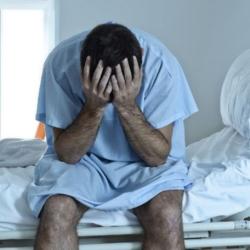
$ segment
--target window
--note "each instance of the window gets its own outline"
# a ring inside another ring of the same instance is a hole
[[[55,37],[54,1],[50,0],[39,0],[33,1],[23,0],[7,1],[0,1],[0,19],[1,23],[0,34],[0,50],[1,54],[0,59],[0,132],[0,138],[16,137],[17,138],[34,138],[34,136],[38,123],[35,119],[35,115],[41,75],[43,63],[50,50],[54,47]]]

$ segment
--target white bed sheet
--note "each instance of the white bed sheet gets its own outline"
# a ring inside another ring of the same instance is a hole
[[[240,136],[233,128],[225,127],[224,129],[210,136],[192,144],[187,147],[187,154],[188,158],[191,162],[189,175],[194,181],[194,186],[189,192],[184,193],[183,202],[183,223],[190,223],[204,221],[211,218],[225,218],[231,215],[245,210],[250,207],[250,152],[249,141]],[[34,170],[34,166],[29,166],[25,168],[18,167],[16,168],[0,168],[0,231],[31,229],[37,226],[38,220],[32,216],[26,201],[26,187],[31,180]],[[80,220],[80,224],[88,225],[95,224],[105,226],[139,225],[136,217],[130,210],[120,211],[102,211],[93,209],[89,209]]]

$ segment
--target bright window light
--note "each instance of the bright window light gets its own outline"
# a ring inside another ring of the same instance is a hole
[[[0,121],[1,137],[4,138],[14,137],[19,138],[34,138],[34,136],[38,123],[35,119],[35,115],[39,88],[42,68],[47,51],[45,28],[45,15],[43,10],[35,9],[5,9],[1,11],[1,73],[0,96]]]

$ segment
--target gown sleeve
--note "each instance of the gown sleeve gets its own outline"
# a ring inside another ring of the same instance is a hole
[[[52,61],[49,56],[44,63],[43,69],[39,91],[36,114],[36,120],[42,122],[48,126],[60,128],[64,129],[71,124],[76,117],[80,111],[82,105],[77,104],[72,93],[70,93],[69,83],[67,81],[67,77],[62,73],[64,72],[58,73],[61,70],[57,67],[53,66]]]
[[[171,68],[167,63],[164,57],[161,57],[156,64],[154,64],[155,71],[151,79],[151,83],[146,95],[144,99],[144,114],[147,121],[154,127],[158,129],[167,125],[179,119],[185,119],[193,114],[199,110],[195,101],[193,97],[189,86],[183,71],[176,58]]]

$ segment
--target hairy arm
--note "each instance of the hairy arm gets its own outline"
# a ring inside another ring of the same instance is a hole
[[[81,157],[85,154],[93,143],[95,139],[98,130],[103,114],[103,108],[93,110],[86,105],[83,107],[78,115],[71,125],[57,136],[54,141],[54,147],[59,159],[60,160],[70,164],[73,164],[79,161]]]
[[[135,101],[140,89],[142,76],[142,68],[140,69],[137,59],[134,55],[133,58],[134,75],[132,75],[127,57],[122,62],[124,72],[124,76],[120,64],[116,65],[116,76],[112,74],[111,81],[114,94],[114,98],[113,103],[117,110],[123,127],[130,143],[139,156],[150,166],[160,165],[164,163],[170,151],[171,146],[172,124],[161,129],[155,129],[147,122],[143,114],[137,105]]]
[[[136,103],[125,108],[121,106],[117,108],[121,122],[126,134],[129,141],[133,148],[137,153],[147,164],[151,166],[160,165],[164,163],[169,153],[171,146],[171,140],[166,139],[163,135],[159,130],[152,127],[146,120],[143,114],[139,108]]]

